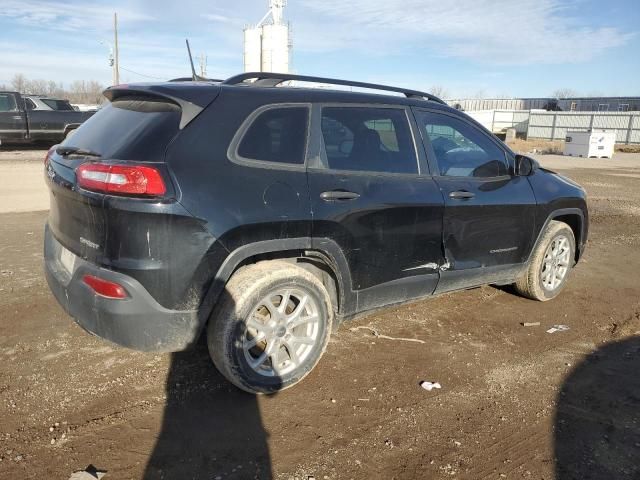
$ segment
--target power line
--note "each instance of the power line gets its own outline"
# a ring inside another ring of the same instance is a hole
[[[122,66],[119,66],[120,69],[139,76],[152,79],[161,80],[166,80],[165,78],[157,77],[144,74],[128,69]]]

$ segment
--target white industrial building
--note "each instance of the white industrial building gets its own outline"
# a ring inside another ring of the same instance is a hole
[[[291,41],[289,24],[284,21],[284,9],[287,0],[269,0],[269,9],[265,16],[255,26],[247,26],[244,30],[244,72],[266,72],[289,73],[290,63]]]
[[[577,97],[558,99],[549,97],[543,98],[513,98],[509,99],[499,98],[481,98],[451,99],[445,100],[449,105],[466,111],[509,110],[538,110],[561,111],[617,112],[640,111],[640,97]]]

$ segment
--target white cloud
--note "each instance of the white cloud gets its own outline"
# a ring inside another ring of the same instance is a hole
[[[29,0],[4,0],[0,14],[0,18],[7,17],[20,24],[31,27],[40,27],[53,30],[68,31],[99,31],[111,28],[113,21],[113,13],[117,9],[119,16],[119,22],[123,24],[152,20],[153,16],[125,7],[120,7],[95,5],[85,2],[72,4],[67,2],[57,1]]]
[[[586,26],[577,21],[568,7],[560,4],[559,0],[518,0],[499,2],[492,0],[459,0],[444,2],[440,0],[354,0],[346,2],[339,0],[301,0],[304,6],[323,17],[322,21],[315,15],[313,24],[306,24],[295,29],[299,36],[296,43],[303,49],[312,51],[354,48],[383,53],[402,52],[403,48],[422,48],[430,53],[475,60],[479,62],[499,64],[547,64],[586,61],[611,48],[625,45],[633,35],[614,28]],[[319,35],[323,28],[325,34]]]

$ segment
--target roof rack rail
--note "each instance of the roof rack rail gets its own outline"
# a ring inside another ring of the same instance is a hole
[[[190,81],[188,82],[194,81],[192,77],[178,77],[180,78],[176,78],[168,80],[170,82],[183,82]],[[223,82],[223,80],[221,79],[214,79],[197,76],[196,82],[197,81],[219,82]]]
[[[408,98],[420,98],[429,100],[446,105],[443,100],[431,94],[415,90],[363,82],[345,80],[292,74],[284,74],[268,72],[249,72],[233,76],[223,81],[222,85],[236,85],[242,83],[246,80],[255,79],[255,81],[246,85],[265,87],[274,87],[286,81],[293,80],[315,83],[323,83],[335,85],[341,85],[402,93]]]

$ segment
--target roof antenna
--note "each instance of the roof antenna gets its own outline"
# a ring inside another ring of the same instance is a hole
[[[196,73],[192,56],[188,39],[185,39],[189,57],[192,73],[192,80],[197,82],[198,78],[198,77]]]

